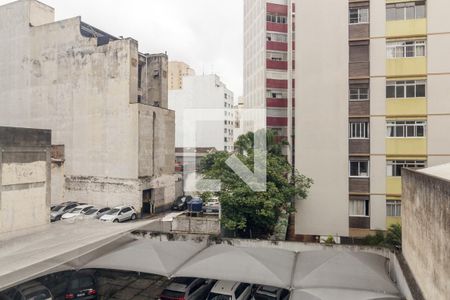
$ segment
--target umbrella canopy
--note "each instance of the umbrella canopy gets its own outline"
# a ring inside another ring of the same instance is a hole
[[[202,243],[183,241],[157,241],[145,239],[141,239],[129,243],[90,262],[83,266],[84,269],[90,268],[111,269],[149,273],[160,275],[168,277],[179,267],[197,253],[206,247],[206,243]]]
[[[355,290],[341,289],[334,289],[319,288],[315,289],[310,289],[294,290],[289,300],[333,300],[337,299],[354,300],[397,300],[401,298],[394,295],[390,295],[384,294],[368,291]]]
[[[176,277],[197,277],[244,282],[268,285],[284,288],[289,288],[290,286],[292,272],[295,261],[295,253],[291,251],[271,248],[248,248],[225,245],[213,245],[204,250],[194,257],[178,270],[173,276]]]
[[[325,288],[352,289],[370,291],[385,294],[389,294],[398,295],[398,290],[388,276],[386,270],[387,263],[386,258],[375,254],[360,252],[355,252],[332,250],[327,250],[323,251],[312,251],[299,253],[296,264],[293,281],[293,289]]]

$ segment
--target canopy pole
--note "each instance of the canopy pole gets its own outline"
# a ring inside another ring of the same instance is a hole
[[[293,284],[294,286],[294,280],[296,268],[297,261],[300,254],[300,252],[298,251],[294,253],[296,254],[295,255],[292,269],[291,274],[290,288],[289,288],[292,292],[294,289]]]

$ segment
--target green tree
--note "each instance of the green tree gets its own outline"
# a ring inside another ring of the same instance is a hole
[[[392,224],[388,229],[386,233],[385,241],[384,242],[386,246],[390,247],[401,248],[402,242],[402,229],[400,224]]]
[[[221,179],[221,191],[216,193],[220,200],[222,211],[222,223],[226,229],[233,230],[242,236],[265,237],[272,235],[281,215],[290,213],[294,211],[293,200],[305,198],[312,183],[312,180],[302,175],[291,166],[282,152],[283,146],[288,143],[278,141],[275,133],[271,130],[262,130],[255,133],[248,133],[239,137],[235,144],[235,155],[253,172],[255,134],[265,134],[267,144],[265,153],[267,161],[267,190],[260,192],[255,192],[245,183],[227,166],[226,161],[232,154],[222,151],[211,153],[204,158],[200,165],[200,171],[205,179]]]

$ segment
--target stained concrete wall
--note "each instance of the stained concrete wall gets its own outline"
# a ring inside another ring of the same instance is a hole
[[[422,292],[425,299],[446,299],[450,293],[450,286],[448,282],[450,275],[450,252],[449,248],[450,234],[450,181],[448,180],[405,169],[402,172],[402,244],[403,254],[410,269]]]
[[[80,17],[54,22],[54,9],[33,0],[22,0],[0,7],[0,67],[0,99],[2,106],[0,113],[0,121],[1,125],[46,128],[52,129],[52,139],[55,144],[65,145],[64,182],[63,198],[53,201],[73,200],[104,205],[111,203],[131,203],[140,209],[142,196],[139,170],[140,140],[139,113],[143,104],[137,104],[138,86],[138,43],[132,39],[111,40],[108,44],[97,46],[97,39],[84,37],[80,31],[81,22]],[[153,112],[163,120],[167,117],[168,123],[173,117],[164,108],[155,108]],[[166,151],[174,151],[174,149],[154,149],[160,163],[164,163],[170,159],[160,159],[160,153]],[[168,132],[158,133],[157,136],[165,136],[167,141],[175,136],[169,128]],[[162,170],[172,173],[173,168],[169,165]],[[161,90],[168,83],[160,82]],[[153,131],[148,126],[145,130]],[[162,154],[167,158],[171,155]]]
[[[51,134],[50,130],[24,129],[20,128],[0,127],[0,234],[13,231],[35,227],[49,223],[50,201],[50,156]]]

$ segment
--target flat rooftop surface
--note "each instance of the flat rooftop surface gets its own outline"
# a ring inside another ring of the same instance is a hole
[[[418,171],[418,172],[434,176],[438,177],[443,179],[450,180],[450,164],[442,164],[444,165],[439,165],[423,169],[419,170]]]

